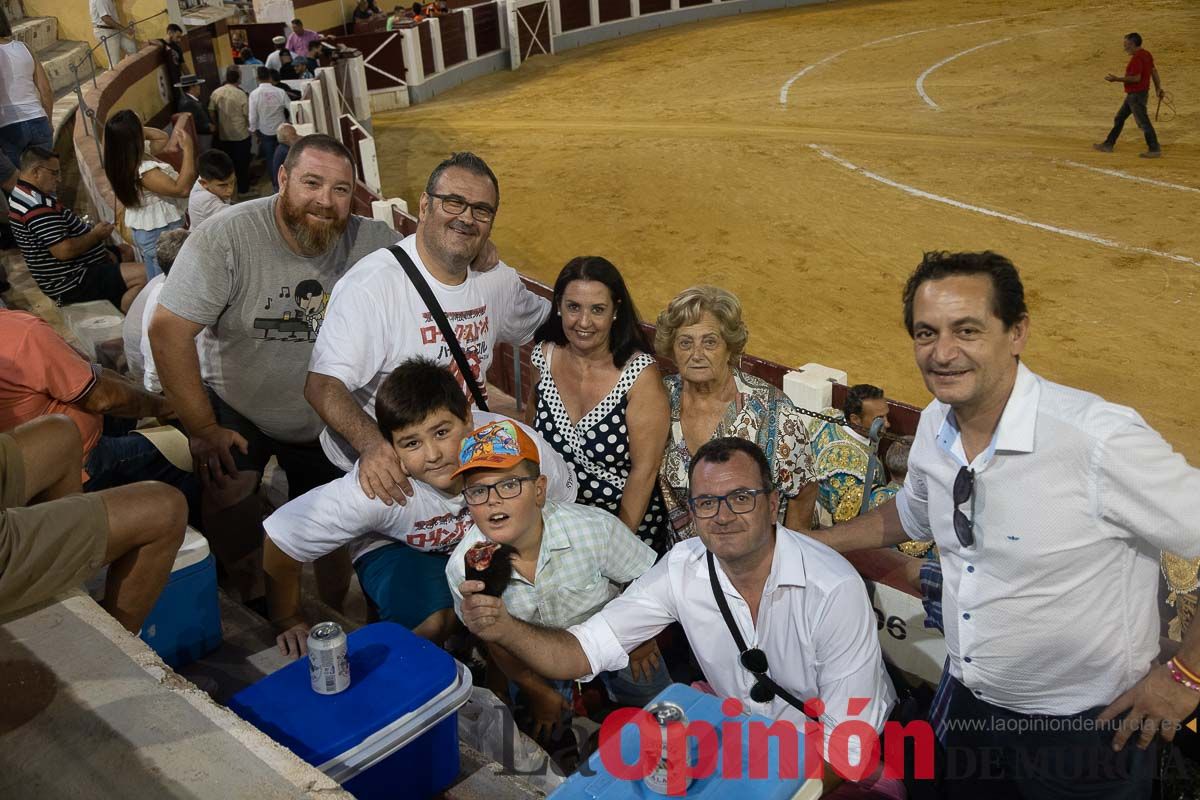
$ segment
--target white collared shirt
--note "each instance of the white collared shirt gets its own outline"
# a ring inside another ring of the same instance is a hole
[[[895,502],[904,528],[911,538],[937,541],[944,575],[943,614],[951,673],[984,701],[1026,714],[1069,715],[1107,704],[1145,675],[1159,650],[1158,555],[1162,548],[1190,558],[1200,556],[1200,475],[1130,408],[1109,403],[1094,395],[1045,381],[1022,365],[990,446],[968,465],[975,471],[974,512],[967,502],[960,509],[974,520],[974,546],[965,549],[954,534],[952,484],[967,459],[950,407],[935,400],[923,411],[910,456],[907,479]]]
[[[279,87],[266,83],[260,83],[250,94],[248,104],[249,124],[250,130],[272,136],[276,135],[278,127],[288,121],[287,113],[290,102],[288,95]]]
[[[865,721],[881,731],[896,695],[882,663],[875,616],[861,577],[841,555],[812,539],[778,525],[773,560],[758,609],[757,627],[747,605],[715,560],[717,577],[746,645],[764,650],[772,679],[803,702],[818,697],[825,703],[824,726],[826,755],[831,732],[840,722],[852,718]],[[652,637],[673,621],[679,620],[707,681],[720,696],[740,698],[750,712],[793,722],[802,729],[806,717],[778,696],[767,704],[750,700],[756,677],[740,665],[738,651],[712,591],[703,542],[697,536],[676,544],[658,563],[588,621],[570,628],[587,656],[593,674],[627,666],[627,652]],[[856,714],[847,714],[851,698],[868,698],[868,705]],[[851,763],[857,763],[858,753],[854,741],[850,744]]]

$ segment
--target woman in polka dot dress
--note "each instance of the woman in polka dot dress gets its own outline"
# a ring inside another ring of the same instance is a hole
[[[662,380],[629,293],[617,268],[601,257],[577,257],[566,265],[555,282],[553,312],[536,334],[533,355],[535,394],[528,421],[576,471],[579,481],[578,502],[609,510],[661,554],[667,545],[667,519],[656,478],[667,437],[670,412]]]

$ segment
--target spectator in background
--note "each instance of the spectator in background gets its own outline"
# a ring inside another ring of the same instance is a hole
[[[125,245],[123,250],[107,246],[114,227],[111,223],[101,223],[93,227],[84,222],[71,210],[58,203],[56,194],[61,174],[61,163],[56,153],[40,146],[31,146],[22,157],[18,183],[9,196],[9,219],[29,270],[40,289],[59,305],[104,299],[125,313],[147,280],[144,265],[134,261],[132,249]]]
[[[578,502],[611,512],[661,555],[667,548],[667,516],[656,480],[667,436],[669,409],[660,374],[626,284],[616,267],[603,258],[594,256],[571,259],[554,282],[553,312],[536,332],[532,359],[535,393],[527,421],[555,448],[575,471],[580,487]]]
[[[250,192],[250,178],[251,146],[249,120],[249,97],[241,87],[241,70],[235,66],[228,66],[225,73],[225,83],[211,94],[209,104],[209,111],[213,118],[214,130],[217,136],[216,146],[228,155],[234,164],[238,194],[244,197]]]
[[[306,75],[303,77],[315,78],[315,72],[320,66],[320,56],[324,46],[320,41],[315,41],[310,43],[308,52],[304,58],[298,60],[306,66]]]
[[[396,242],[397,234],[385,224],[351,214],[355,167],[349,153],[339,141],[320,134],[304,137],[293,146],[283,169],[279,194],[240,204],[236,212],[219,214],[188,239],[165,285],[148,329],[159,378],[188,435],[196,471],[210,491],[214,510],[211,527],[229,534],[213,546],[218,558],[228,565],[252,554],[262,542],[261,512],[256,493],[265,464],[274,455],[287,476],[289,499],[341,476],[324,455],[317,440],[323,424],[303,396],[303,383],[327,296],[345,272],[364,255]],[[345,586],[335,586],[322,593],[328,603],[340,605]],[[205,328],[207,360],[198,361],[194,339]],[[298,331],[284,320],[303,312],[304,329]],[[330,565],[338,567],[337,559],[318,565],[320,577]]]
[[[89,0],[89,10],[92,20],[93,34],[97,43],[103,43],[101,49],[105,51],[109,68],[114,70],[125,55],[136,52],[137,47],[132,35],[133,31],[126,31],[121,22],[116,0]]]
[[[412,21],[415,23],[419,23],[424,20],[423,7],[420,2],[413,2],[411,9]]]
[[[810,530],[818,491],[808,434],[803,419],[790,400],[776,387],[737,368],[748,337],[739,299],[727,290],[711,286],[696,286],[678,294],[658,317],[655,347],[660,356],[673,359],[680,372],[664,379],[670,402],[670,432],[660,472],[660,483],[676,541],[695,536],[695,526],[688,504],[688,476],[693,453],[712,438],[737,437],[756,443],[766,455],[780,500],[778,522],[793,530]]]
[[[295,101],[301,99],[301,92],[289,86],[279,74],[275,72],[271,72],[270,76],[271,84],[285,93],[290,101]],[[292,67],[292,63],[287,61],[285,56],[285,70],[290,70]],[[294,80],[295,76],[291,74],[287,80]]]
[[[287,39],[283,36],[277,36],[272,39],[275,49],[266,58],[265,66],[269,68],[278,71],[281,67],[281,58],[284,53],[291,54],[286,45]]]
[[[247,46],[241,49],[239,55],[241,60],[241,64],[249,66],[259,66],[263,65],[263,62],[255,56],[251,48]]]
[[[83,437],[83,491],[91,492],[146,480],[160,480],[184,491],[196,508],[197,488],[191,474],[172,465],[147,438],[107,419],[133,421],[147,417],[168,418],[172,412],[170,404],[161,396],[146,391],[114,371],[88,362],[43,320],[25,312],[0,309],[0,430],[5,430],[49,414],[65,414],[76,423]],[[106,422],[115,435],[105,433]]]
[[[147,281],[159,273],[155,255],[158,236],[171,229],[184,225],[180,202],[189,196],[196,175],[193,140],[180,126],[169,137],[160,130],[143,126],[135,111],[125,109],[114,114],[105,125],[104,145],[104,169],[115,196],[125,207],[125,223],[131,230],[145,265]],[[169,164],[154,156],[177,144],[182,152],[182,164],[178,172]],[[145,144],[149,144],[150,156],[145,153]]]
[[[137,345],[144,365],[142,384],[147,391],[162,393],[162,387],[159,379],[149,338],[150,323],[158,306],[158,299],[166,279],[184,243],[192,233],[184,228],[165,233],[159,240],[157,256],[164,273],[148,283],[146,289],[142,294],[146,297],[139,324],[141,334]],[[202,357],[200,342],[197,336],[197,349],[198,357]]]
[[[309,367],[305,396],[328,426],[320,438],[326,454],[341,471],[349,471],[359,458],[360,484],[368,497],[404,503],[408,486],[394,448],[380,432],[373,416],[376,390],[391,371],[408,358],[424,356],[459,373],[465,394],[470,395],[468,384],[437,332],[425,304],[391,251],[380,249],[370,253],[347,274],[331,298]],[[460,152],[441,162],[432,173],[421,196],[418,230],[398,245],[425,279],[454,326],[472,378],[481,391],[498,342],[519,346],[529,342],[550,311],[550,302],[531,293],[513,268],[503,264],[480,272],[494,261],[494,248],[487,247],[500,200],[497,178],[484,161],[472,153]]]
[[[280,125],[276,133],[278,142],[273,159],[269,167],[269,172],[273,187],[278,191],[279,170],[285,162],[291,147],[299,138],[293,125],[286,123]]]
[[[185,534],[188,508],[179,492],[160,483],[145,482],[80,495],[82,448],[79,428],[65,416],[51,415],[31,420],[0,436],[0,617],[13,614],[80,584],[103,565],[109,565],[102,605],[131,634],[137,634],[167,581]]]
[[[163,49],[164,62],[168,83],[172,87],[172,97],[173,105],[178,109],[183,91],[185,87],[179,85],[186,72],[183,50],[181,44],[184,38],[184,31],[178,24],[170,23],[167,27],[167,38],[156,40]]]
[[[153,383],[146,381],[147,362],[152,362],[146,332],[151,315],[145,312],[151,298],[156,300],[162,285],[178,253],[178,249],[186,239],[189,233],[188,229],[175,229],[160,236],[156,255],[163,272],[148,283],[143,291],[138,294],[123,320],[122,336],[129,380],[159,394],[162,388],[158,385],[156,373]]]
[[[257,70],[258,85],[251,93],[249,99],[249,120],[250,128],[256,135],[258,142],[258,151],[268,169],[272,162],[274,151],[277,145],[277,130],[280,125],[288,121],[288,107],[291,100],[282,89],[272,84],[271,70],[260,66]]]
[[[392,14],[387,19],[385,28],[388,32],[395,30],[397,25],[398,25],[406,20],[402,7],[398,5],[394,7]]]
[[[857,516],[861,508],[871,449],[868,434],[877,419],[883,419],[883,431],[888,429],[888,405],[882,389],[869,384],[857,384],[849,388],[841,409],[828,408],[821,411],[824,416],[841,418],[841,425],[813,418],[808,426],[816,473],[819,483],[818,500],[825,524],[835,524]],[[871,491],[883,486],[886,481],[882,469],[878,469]]]
[[[358,0],[352,12],[352,18],[355,24],[355,30],[357,30],[360,23],[367,23],[374,19],[375,15],[370,9],[366,0]]]
[[[14,39],[12,30],[4,11],[0,8],[0,126],[0,187],[5,192],[11,190],[16,183],[21,156],[27,147],[37,145],[50,150],[53,146],[53,133],[50,122],[53,106],[53,92],[48,78],[39,60],[35,58],[24,42]],[[4,239],[11,245],[8,235]]]
[[[201,88],[205,81],[199,75],[186,75],[175,85],[181,92],[177,106],[178,111],[192,114],[197,134],[197,149],[201,152],[208,150],[211,145],[213,136],[213,129],[210,116],[200,100]]]
[[[201,154],[198,163],[198,178],[189,195],[188,209],[189,227],[193,230],[198,230],[210,217],[223,210],[231,204],[236,188],[236,180],[234,164],[227,154],[219,150],[210,150]]]
[[[292,20],[291,25],[292,33],[286,38],[286,48],[297,58],[304,57],[308,51],[309,42],[320,40],[324,38],[321,34],[305,29],[301,20],[297,18]]]

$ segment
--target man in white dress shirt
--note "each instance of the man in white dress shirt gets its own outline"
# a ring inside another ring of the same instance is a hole
[[[277,133],[279,126],[289,121],[289,109],[290,99],[284,90],[272,84],[270,69],[264,66],[257,69],[258,84],[249,96],[249,126],[251,131],[257,135],[258,151],[269,171],[273,161],[274,152],[278,144]]]
[[[909,280],[904,295],[905,323],[913,338],[916,363],[935,399],[923,412],[909,459],[909,474],[895,502],[817,537],[843,552],[897,544],[908,539],[937,541],[944,575],[942,606],[949,663],[930,718],[948,752],[943,777],[949,797],[1149,798],[1156,731],[1169,741],[1200,700],[1200,681],[1186,676],[1200,670],[1200,625],[1190,628],[1177,657],[1169,664],[1155,664],[1159,652],[1158,555],[1164,549],[1191,558],[1200,556],[1200,475],[1133,410],[1038,377],[1020,361],[1030,329],[1020,277],[1009,259],[991,252],[928,254]],[[1124,744],[1136,732],[1137,748]]]
[[[757,444],[732,436],[707,441],[696,453],[690,466],[689,499],[699,536],[679,542],[659,562],[589,620],[565,630],[545,628],[512,618],[501,600],[478,593],[483,583],[468,580],[461,585],[463,622],[483,640],[497,642],[547,678],[568,679],[626,667],[629,652],[676,620],[682,624],[702,671],[718,695],[740,699],[751,712],[790,721],[803,729],[805,714],[773,691],[765,700],[759,678],[741,664],[739,651],[711,586],[710,563],[746,647],[762,651],[770,679],[803,703],[817,698],[824,703],[825,762],[838,765],[859,763],[857,743],[830,758],[830,733],[851,716],[881,731],[896,697],[882,662],[874,614],[863,583],[854,568],[834,551],[775,523],[780,496],[771,484],[771,468]],[[867,698],[867,705],[855,714],[847,712],[853,698]],[[827,791],[841,782],[835,772],[824,770]]]

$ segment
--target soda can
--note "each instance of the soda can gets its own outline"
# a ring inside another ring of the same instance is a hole
[[[674,703],[664,701],[653,704],[645,709],[657,723],[660,730],[662,746],[660,755],[657,765],[643,780],[644,785],[652,792],[662,795],[668,795],[668,778],[672,771],[678,770],[685,775],[684,792],[693,780],[690,775],[683,771],[687,765],[674,763],[669,760],[667,749],[667,724],[678,723],[686,726],[688,721],[682,707]]]
[[[335,622],[322,622],[311,628],[307,641],[311,688],[319,694],[330,695],[342,692],[350,686],[350,671],[347,650],[347,638],[340,625]]]

